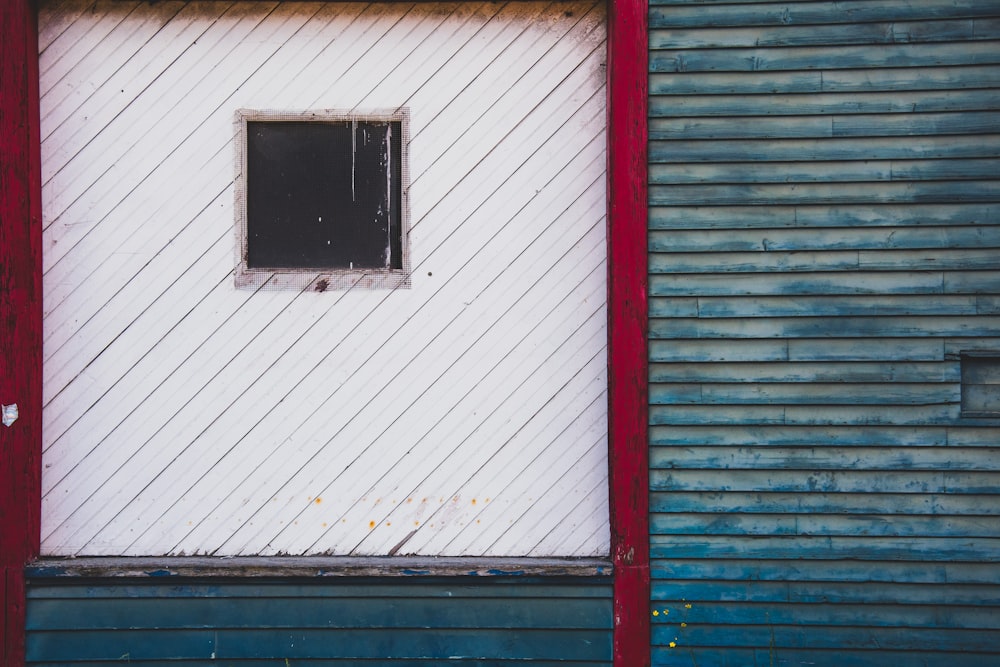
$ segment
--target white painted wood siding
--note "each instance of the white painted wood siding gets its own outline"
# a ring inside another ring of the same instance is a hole
[[[45,554],[339,554],[594,555],[607,553],[605,235],[605,15],[601,2],[389,4],[51,1],[40,7],[45,299],[45,362],[43,548]],[[413,289],[324,292],[234,289],[233,116],[235,109],[401,108],[409,107]]]

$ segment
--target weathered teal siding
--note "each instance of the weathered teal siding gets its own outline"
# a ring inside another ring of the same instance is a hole
[[[240,667],[263,665],[364,665],[368,667],[426,667],[441,665],[476,667],[529,664],[533,667],[596,667],[611,664],[611,590],[608,578],[579,580],[518,578],[346,578],[294,581],[180,580],[152,578],[143,582],[108,579],[68,583],[64,580],[34,580],[29,590],[27,621],[28,663],[37,667],[63,665],[232,665]]]
[[[653,665],[1000,665],[1000,421],[961,417],[960,352],[1000,348],[1000,3],[994,0],[792,2],[653,0],[650,12],[650,336]]]

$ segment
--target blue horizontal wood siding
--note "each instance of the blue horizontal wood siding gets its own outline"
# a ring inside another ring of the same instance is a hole
[[[608,579],[482,579],[426,577],[412,580],[395,577],[292,581],[116,580],[35,580],[30,587],[27,614],[27,652],[29,665],[223,665],[326,665],[407,666],[454,665],[464,667],[529,664],[535,667],[596,667],[611,664],[612,591]]]
[[[962,414],[962,352],[1000,351],[1000,1],[983,0],[759,2],[754,0],[652,0],[650,11],[650,437],[653,665],[1000,665],[1000,420]]]

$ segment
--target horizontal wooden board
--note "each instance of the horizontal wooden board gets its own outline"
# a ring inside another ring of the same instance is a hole
[[[648,245],[651,252],[719,252],[831,250],[845,249],[868,250],[883,249],[887,250],[973,248],[1000,247],[1000,226],[983,225],[972,227],[897,227],[793,229],[737,229],[721,231],[711,230],[688,230],[652,231],[649,235]]]
[[[885,405],[932,405],[957,403],[960,399],[960,391],[957,383],[869,383],[742,383],[662,383],[650,385],[650,405],[659,405]]]
[[[692,664],[692,654],[700,664],[716,664],[731,667],[754,664],[763,665],[780,655],[782,660],[793,664],[838,666],[846,663],[856,667],[883,667],[887,664],[906,664],[919,660],[921,665],[928,667],[978,667],[995,659],[996,653],[992,652],[954,651],[932,651],[925,647],[918,650],[896,651],[874,648],[850,649],[842,647],[833,649],[808,649],[781,647],[780,651],[776,648],[724,648],[702,647],[683,649],[656,646],[652,650],[652,658],[659,667],[687,667]]]
[[[939,340],[923,338],[869,340],[863,345],[852,339],[771,340],[733,339],[722,342],[717,339],[698,340],[664,339],[650,341],[650,360],[658,362],[708,362],[713,361],[738,362],[799,361],[943,361],[945,357],[945,345]]]
[[[989,89],[960,91],[850,92],[843,93],[731,94],[668,96],[650,97],[650,117],[655,118],[700,118],[746,116],[793,116],[831,114],[879,114],[948,112],[957,110],[986,111],[996,108],[1000,92]]]
[[[902,295],[898,296],[815,296],[806,301],[789,297],[653,297],[650,301],[650,316],[659,318],[694,317],[710,318],[717,317],[815,317],[834,316],[856,317],[871,316],[957,316],[996,313],[991,297],[986,295],[966,296],[957,295],[939,296],[931,300],[919,295]]]
[[[711,182],[720,183],[802,183],[875,182],[961,180],[973,180],[990,178],[1000,165],[1000,160],[992,159],[967,158],[960,160],[915,160],[883,161],[874,160],[825,162],[821,161],[799,162],[771,162],[763,168],[755,162],[733,162],[689,165],[659,164],[650,165],[649,182],[655,185],[679,185]],[[955,184],[956,189],[962,184]]]
[[[1000,478],[1000,471],[934,471],[876,470],[866,469],[849,471],[837,470],[824,470],[817,466],[808,466],[798,470],[741,470],[737,469],[697,470],[651,470],[651,490],[656,491],[737,491],[821,493],[956,493],[977,495],[993,493]]]
[[[900,425],[929,426],[954,423],[962,416],[958,402],[953,404],[916,406],[908,405],[863,405],[859,406],[833,405],[794,405],[785,407],[765,405],[701,405],[653,406],[650,411],[650,425],[693,425],[708,424],[757,426],[762,425]]]
[[[747,338],[903,338],[911,336],[930,337],[989,337],[1000,328],[1000,318],[978,316],[924,317],[837,317],[745,318],[682,318],[660,319],[653,322],[650,328],[650,338],[678,338],[683,339],[716,338],[730,339]]]
[[[713,491],[684,492],[655,492],[650,495],[651,512],[703,512],[752,514],[757,513],[826,514],[949,515],[995,516],[1000,512],[990,495],[975,496],[951,494],[831,493],[718,492]],[[654,453],[656,457],[665,458],[671,456]]]
[[[909,448],[837,447],[831,446],[790,448],[771,446],[729,447],[719,445],[706,447],[651,447],[650,467],[654,469],[672,469],[831,470],[932,470],[951,471],[968,470],[992,471],[1000,469],[1000,445],[996,448],[925,447]]]
[[[650,293],[655,296],[693,296],[795,295],[934,294],[988,294],[996,291],[1000,283],[1000,278],[995,271],[970,270],[945,272],[926,271],[920,272],[878,272],[874,271],[758,274],[742,275],[738,281],[723,274],[708,274],[654,275],[650,277]]]
[[[783,206],[770,205],[766,207],[740,205],[720,207],[704,206],[651,206],[649,223],[652,230],[669,229],[774,229],[801,227],[810,230],[832,227],[869,227],[954,226],[989,224],[1000,214],[1000,205],[987,203],[968,203],[953,202],[946,204],[923,204],[919,206],[890,204],[859,205],[849,204],[834,206],[819,205]]]
[[[660,9],[673,3],[651,2],[650,25],[655,28],[663,27],[704,26],[720,27],[807,25],[839,23],[867,23],[880,21],[931,20],[995,16],[1000,13],[1000,7],[992,2],[937,0],[926,0],[916,7],[902,0],[892,0],[875,4],[858,0],[844,2],[798,2],[779,4],[738,4],[700,7],[678,6]]]
[[[728,184],[649,185],[649,204],[659,206],[699,206],[829,204],[883,204],[907,201],[915,204],[952,202],[957,197],[970,202],[994,202],[1000,199],[1000,188],[996,181],[981,179],[964,181],[959,184],[940,180],[909,182],[861,183],[755,184]]]
[[[946,137],[923,137],[918,141],[903,137],[871,137],[862,142],[851,139],[837,138],[803,139],[761,139],[745,138],[735,141],[709,139],[701,140],[659,140],[650,142],[650,159],[653,164],[733,162],[797,162],[806,163],[810,161],[928,159],[986,158],[1000,156],[1000,138],[995,135],[958,135]]]
[[[756,47],[800,47],[840,45],[877,45],[903,43],[959,42],[989,39],[996,34],[1000,18],[975,19],[956,19],[924,22],[920,21],[881,22],[860,24],[792,25],[749,27],[743,26],[727,29],[709,27],[664,29],[651,28],[648,47],[653,50],[683,48],[688,49],[712,48],[717,49]]]
[[[677,45],[667,45],[650,51],[650,72],[739,72],[848,69],[870,69],[949,66],[990,65],[1000,63],[1000,53],[996,36],[987,36],[983,41],[906,44],[851,46],[785,46],[738,48],[681,48]]]
[[[726,446],[755,445],[792,446],[864,446],[905,448],[927,446],[939,447],[954,444],[961,446],[995,446],[990,438],[988,429],[942,428],[927,428],[917,431],[908,427],[862,427],[845,425],[832,427],[807,426],[779,427],[729,427],[721,426],[684,426],[656,428],[651,429],[651,444],[667,446],[700,446],[717,444]]]
[[[649,270],[653,274],[789,272],[865,270],[943,270],[947,271],[990,270],[997,266],[996,250],[992,249],[965,249],[875,250],[851,251],[847,250],[821,251],[765,251],[749,253],[652,253],[649,258]]]
[[[877,561],[864,563],[816,560],[757,560],[723,559],[717,560],[663,559],[653,561],[651,566],[658,578],[685,580],[712,580],[735,581],[750,578],[759,581],[799,581],[892,582],[905,581],[927,584],[952,584],[977,583],[988,579],[996,570],[988,563],[937,563],[916,566],[913,562]],[[903,619],[910,618],[919,626],[934,617],[943,628],[962,621],[947,621],[945,615],[933,609],[914,607],[896,609],[882,608],[881,613]],[[699,605],[699,612],[693,606],[689,611],[680,605],[670,605],[667,609],[670,613],[686,615],[691,622],[725,622],[726,612],[722,603],[710,606]],[[965,610],[952,610],[972,628],[987,621],[994,615],[988,611],[971,607]],[[821,623],[824,616],[822,607],[803,605],[804,624]],[[852,624],[849,610],[828,609],[827,621],[833,624]],[[761,609],[748,605],[736,607],[729,622],[738,623],[750,613],[760,613]],[[652,622],[664,624],[678,621],[659,606],[660,613]],[[793,606],[783,609],[791,612]]]
[[[765,537],[701,536],[653,536],[651,540],[651,557],[657,558],[700,559],[799,559],[922,562],[934,563],[945,562],[995,563],[995,554],[1000,545],[1000,540],[993,538],[908,538],[902,539],[840,536],[836,537],[814,536]],[[944,604],[950,600],[940,599],[932,604]]]
[[[657,363],[650,364],[649,377],[651,383],[794,383],[822,383],[959,382],[958,363],[897,363],[871,362],[846,363],[840,362],[818,363],[803,362],[799,363],[773,362],[768,364],[750,363],[675,363],[671,364]]]
[[[731,140],[752,139],[798,139],[851,137],[855,138],[882,137],[920,137],[928,135],[943,135],[994,134],[1000,114],[995,111],[972,111],[966,112],[835,115],[828,116],[814,115],[777,117],[755,116],[751,118],[736,116],[724,118],[651,118],[649,122],[650,140],[727,139]]]
[[[330,659],[349,660],[390,659],[403,660],[438,655],[440,660],[454,656],[483,659],[528,660],[584,660],[596,653],[607,654],[611,641],[610,631],[578,630],[543,631],[523,630],[438,630],[430,634],[424,629],[392,629],[389,633],[377,629],[279,630],[171,630],[167,632],[152,630],[117,630],[91,633],[33,632],[26,637],[26,650],[33,660],[120,660],[125,654],[131,662],[160,659],[219,660],[269,657],[288,660],[309,659]]]
[[[989,652],[995,650],[995,632],[990,630],[932,629],[892,628],[882,627],[877,629],[828,627],[821,630],[802,628],[796,625],[781,626],[777,625],[727,626],[704,624],[690,624],[678,634],[684,638],[679,639],[675,628],[653,625],[653,642],[664,645],[676,638],[681,646],[714,646],[753,647],[773,645],[776,653],[785,647],[838,650],[853,649],[872,650],[921,651],[929,642],[942,651],[954,651]]]
[[[728,72],[699,72],[651,73],[650,78],[650,95],[657,96],[718,95],[731,94],[769,94],[843,92],[957,90],[969,88],[993,88],[1000,85],[1000,69],[994,65],[968,65],[957,67],[917,67],[874,69],[834,69],[836,63],[830,63],[831,67],[825,70],[761,71],[732,73]]]
[[[810,535],[815,536],[926,537],[1000,538],[1000,517],[960,516],[911,516],[903,515],[877,516],[855,514],[850,516],[813,514],[806,515],[768,514],[741,515],[734,514],[670,513],[654,514],[650,516],[651,534],[679,535],[744,536]]]

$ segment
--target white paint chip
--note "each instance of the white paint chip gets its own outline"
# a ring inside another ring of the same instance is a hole
[[[17,404],[2,405],[2,423],[9,428],[19,417],[18,408]]]

